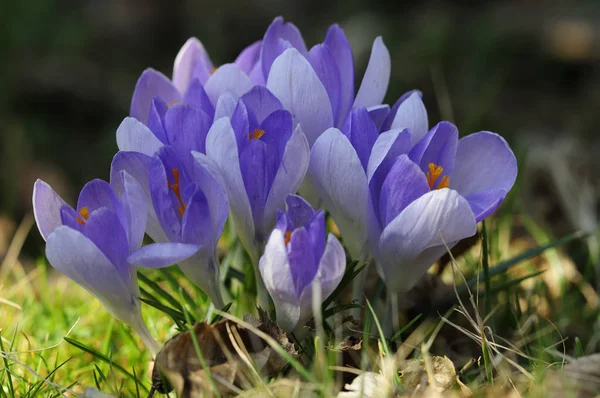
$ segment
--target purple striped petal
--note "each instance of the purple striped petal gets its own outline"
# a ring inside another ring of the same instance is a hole
[[[348,113],[351,109],[354,98],[354,93],[355,89],[354,84],[355,73],[353,55],[352,50],[342,29],[336,23],[328,29],[324,43],[328,48],[338,67],[340,75],[340,100],[338,118],[334,121],[336,126],[341,126],[344,122]]]
[[[298,28],[294,24],[289,22],[285,23],[282,17],[276,17],[268,28],[263,39],[260,57],[262,62],[262,70],[265,80],[269,77],[270,71],[275,60],[286,48],[292,47],[297,49],[302,54],[306,54],[307,49],[301,34]]]
[[[214,122],[224,117],[231,118],[233,114],[236,107],[238,101],[229,93],[223,93],[219,98],[215,107]]]
[[[204,84],[210,75],[213,67],[209,57],[202,43],[196,37],[190,37],[182,47],[176,57],[174,62],[173,73],[173,85],[182,93],[186,92],[190,83],[194,78],[198,78],[200,83]]]
[[[407,128],[411,131],[413,139],[413,144],[415,144],[428,133],[428,117],[426,109],[422,101],[420,93],[412,91],[412,94],[398,105],[391,127],[392,128],[398,128],[402,129]]]
[[[301,197],[296,195],[291,194],[286,197],[285,201],[286,205],[286,212],[289,218],[291,225],[287,228],[293,229],[308,225],[312,218],[315,212],[310,204],[305,200]]]
[[[369,107],[381,104],[385,96],[389,82],[391,70],[391,61],[389,52],[381,37],[377,37],[374,42],[369,62],[359,89],[354,102],[354,107],[360,106]]]
[[[130,117],[126,117],[117,129],[116,135],[117,141],[117,145],[120,151],[132,151],[141,153],[152,157],[154,154],[163,144],[152,132],[151,130],[139,121]]]
[[[45,242],[48,238],[48,237],[58,226],[62,225],[60,210],[66,203],[47,183],[39,179],[34,183],[32,202],[33,200],[33,211],[35,220],[39,231]]]
[[[212,104],[216,105],[219,98],[222,94],[227,93],[231,94],[236,100],[252,88],[252,84],[250,81],[248,76],[235,64],[226,64],[219,67],[209,78],[204,85],[205,90]]]
[[[197,189],[187,202],[187,207],[182,222],[182,242],[198,244],[202,246],[212,246],[211,216],[208,202],[202,190]]]
[[[168,109],[167,105],[159,97],[155,97],[152,101],[149,113],[147,127],[161,143],[165,144],[167,142],[164,124],[164,116]],[[131,146],[141,146],[146,144],[144,137],[146,133],[143,128],[139,128],[138,138],[141,142]],[[119,145],[119,137],[117,134],[117,142]],[[132,124],[132,128],[135,128],[135,124]]]
[[[284,107],[293,115],[295,125],[300,124],[310,146],[321,133],[333,125],[333,115],[330,101],[326,90],[306,58],[295,49],[288,49],[274,61],[267,82],[267,87],[281,102]]]
[[[145,125],[148,121],[148,116],[151,104],[154,97],[158,97],[168,104],[174,101],[181,101],[181,94],[168,78],[161,73],[151,68],[147,68],[141,75],[136,84],[132,98],[130,109],[130,116],[138,120]]]
[[[243,71],[249,76],[251,72],[254,67],[255,67],[259,60],[262,47],[262,41],[257,41],[245,48],[238,56],[235,61],[235,64]]]
[[[432,163],[443,168],[442,176],[451,175],[455,162],[458,144],[458,129],[452,123],[446,122],[440,122],[425,135],[413,148],[410,152],[409,157],[416,163],[420,165],[421,169],[425,172],[429,172],[429,164]],[[454,183],[450,180],[450,184]]]
[[[356,107],[358,108],[353,108],[342,128],[342,133],[349,139],[357,154],[361,162],[362,168],[366,171],[372,148],[378,137],[379,133],[377,128],[370,115],[364,107]]]
[[[94,179],[86,184],[82,189],[78,198],[76,210],[79,212],[83,207],[87,207],[89,215],[90,214],[97,209],[105,207],[113,211],[121,222],[124,228],[126,228],[126,216],[125,209],[109,183],[99,179]]]
[[[371,107],[367,109],[371,118],[375,124],[379,132],[387,131],[389,128],[387,130],[383,130],[382,127],[390,113],[390,107],[386,103],[382,105],[378,105]]]
[[[382,185],[379,200],[379,214],[381,225],[384,228],[411,203],[426,193],[430,191],[426,177],[417,164],[413,163],[405,154],[398,157],[387,175]]]
[[[417,93],[422,99],[422,92],[418,90],[412,90],[403,94],[396,102],[393,106],[381,129],[382,133],[391,129],[391,125],[400,105],[408,98],[414,93]]]
[[[184,260],[195,254],[201,247],[200,245],[183,243],[167,242],[148,244],[130,255],[128,259],[128,263],[145,268],[160,268],[169,266]]]
[[[207,95],[203,85],[202,85],[198,79],[193,79],[184,95],[183,102],[184,104],[188,104],[196,106],[210,116],[211,122],[213,117],[214,117],[215,109]]]
[[[265,118],[277,110],[282,109],[283,107],[280,101],[264,86],[260,85],[255,85],[250,91],[243,95],[240,99],[246,106],[249,109],[254,113],[259,124],[263,122]]]
[[[119,171],[120,184],[123,188],[119,197],[124,206],[127,219],[128,228],[127,233],[130,253],[141,247],[146,227],[148,215],[147,206],[147,196],[139,182],[133,177],[125,171]],[[115,188],[111,183],[111,187]]]
[[[325,88],[328,94],[332,109],[334,122],[338,120],[339,115],[341,92],[341,87],[340,72],[335,60],[329,51],[327,46],[323,44],[313,46],[307,55],[307,58],[315,72]]]
[[[178,104],[171,107],[165,115],[165,125],[167,132],[167,139],[168,143],[175,151],[179,156],[187,170],[192,170],[193,164],[193,159],[191,155],[191,151],[197,151],[203,153],[206,151],[205,146],[206,137],[212,123],[210,116],[200,109],[191,105]]]
[[[313,280],[318,270],[318,263],[312,254],[313,250],[310,237],[306,229],[303,227],[294,230],[291,234],[291,238],[288,244],[288,259],[296,297],[299,299],[303,291]]]
[[[378,242],[372,242],[378,246],[378,262],[381,276],[386,282],[387,288],[394,292],[405,292],[411,289],[437,258],[443,254],[444,241],[451,245],[462,239],[473,235],[476,231],[476,223],[468,202],[455,191],[447,188],[433,191],[422,196],[410,204],[384,229]]]
[[[53,233],[49,235],[46,247],[46,256],[53,267],[83,287],[96,297],[111,314],[122,321],[128,323],[132,323],[140,317],[138,304],[133,292],[133,288],[124,281],[113,265],[97,246],[81,233],[66,226],[60,226],[55,229]]]

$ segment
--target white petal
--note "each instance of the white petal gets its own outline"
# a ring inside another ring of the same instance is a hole
[[[126,117],[119,126],[116,133],[117,145],[120,151],[132,151],[141,153],[152,157],[156,151],[163,145],[157,137],[142,123],[135,119],[130,117]]]
[[[241,96],[252,88],[252,84],[247,75],[235,64],[225,64],[220,67],[213,73],[204,86],[206,92],[212,104],[216,105],[220,96],[226,93],[231,94],[236,101]]]
[[[369,62],[359,89],[354,102],[354,107],[361,106],[369,107],[381,104],[385,96],[389,82],[391,70],[391,61],[389,52],[381,37],[377,37],[374,42]]]

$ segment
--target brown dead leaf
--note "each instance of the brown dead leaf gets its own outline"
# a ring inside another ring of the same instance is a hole
[[[411,392],[410,396],[415,393],[419,396],[434,396],[448,391],[456,383],[457,377],[454,365],[447,357],[432,356],[428,358],[431,360],[431,370],[432,374],[428,375],[426,364],[424,359],[407,360],[401,371],[401,380],[402,384],[407,390]]]
[[[204,361],[208,369],[204,368],[195,348],[194,340],[190,331],[180,333],[167,341],[157,356],[152,374],[153,387],[157,392],[166,393],[174,389],[180,397],[192,398],[210,396],[218,394],[227,396],[260,383],[260,376],[273,376],[280,372],[287,363],[262,339],[251,331],[229,320],[225,320],[214,324],[198,323],[193,327],[193,332]],[[299,355],[285,333],[261,311],[259,320],[248,316],[244,320],[271,337],[281,345],[287,352],[296,357]]]

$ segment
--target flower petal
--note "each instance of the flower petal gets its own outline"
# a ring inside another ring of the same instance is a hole
[[[328,94],[332,109],[334,122],[338,120],[339,115],[341,86],[340,73],[339,69],[327,46],[323,44],[318,44],[311,48],[306,57],[325,88]]]
[[[426,177],[417,164],[411,161],[406,154],[399,156],[394,163],[386,177],[382,185],[379,200],[379,215],[382,227],[386,226],[411,203],[426,193],[430,191]]]
[[[110,184],[103,180],[95,179],[85,184],[80,193],[77,204],[77,211],[80,211],[84,207],[88,207],[88,213],[91,213],[97,209],[105,207],[113,211],[121,221],[123,227],[126,227],[126,223],[125,208],[110,185]]]
[[[319,268],[316,277],[322,285],[322,297],[325,299],[330,296],[340,283],[345,271],[346,265],[346,257],[343,247],[334,235],[330,233],[327,239],[327,243],[319,264]]]
[[[282,49],[284,49],[288,46],[295,48],[303,54],[307,52],[306,46],[299,30],[294,24],[289,22],[285,23],[282,17],[276,17],[268,28],[263,39],[260,57],[262,62],[262,70],[265,80],[269,75],[273,64],[276,58],[282,53]]]
[[[282,208],[288,194],[296,193],[306,173],[308,168],[310,152],[307,140],[303,133],[301,126],[297,126],[287,142],[283,155],[265,204],[263,225],[266,230],[262,231],[266,234],[274,226],[278,208]]]
[[[247,75],[235,64],[225,64],[218,68],[210,77],[206,82],[204,86],[206,93],[211,101],[212,104],[216,104],[220,96],[225,93],[229,93],[236,99],[237,99],[252,88],[252,84]]]
[[[249,91],[240,98],[247,108],[253,112],[259,124],[263,122],[268,116],[277,110],[282,109],[283,107],[280,101],[264,86],[260,85],[256,85]]]
[[[116,135],[117,145],[120,151],[135,151],[152,157],[154,154],[163,144],[152,132],[149,128],[139,121],[131,117],[126,117],[117,129]]]
[[[196,106],[210,116],[211,122],[214,115],[215,110],[213,105],[210,101],[203,86],[198,79],[193,79],[184,95],[183,102],[184,104],[188,104]]]
[[[377,261],[388,288],[395,292],[407,292],[427,270],[431,265],[431,256],[422,257],[420,262],[416,262],[421,254],[427,249],[438,246],[443,246],[443,242],[452,243],[476,234],[476,224],[475,219],[467,201],[455,191],[446,188],[432,191],[420,197],[409,205],[391,222],[384,229],[378,242],[378,255]]]
[[[204,246],[212,246],[211,214],[207,200],[202,190],[197,189],[195,193],[191,196],[186,205],[187,207],[182,222],[182,242],[197,244]]]
[[[505,140],[499,135],[489,132],[479,132],[462,138],[458,144],[455,167],[451,177],[451,186],[463,196],[467,196],[484,191],[499,189],[508,192],[512,187],[517,177],[517,164],[515,156]]]
[[[214,122],[224,117],[231,118],[237,105],[237,101],[232,95],[228,93],[223,93],[219,98],[215,107]]]
[[[45,242],[56,227],[62,225],[60,208],[67,203],[50,187],[50,185],[40,179],[37,179],[34,185],[32,202],[33,200],[33,207],[34,217],[39,231]]]
[[[168,144],[172,147],[179,156],[187,170],[192,170],[193,166],[193,159],[191,155],[191,151],[197,151],[203,153],[206,151],[205,146],[206,137],[212,123],[210,116],[200,109],[192,105],[179,104],[171,107],[165,115],[165,124],[167,135]]]
[[[379,135],[378,130],[370,115],[365,108],[361,106],[352,109],[352,110],[343,126],[342,133],[349,139],[357,154],[361,162],[362,168],[366,171],[372,148]]]
[[[324,132],[315,143],[310,153],[309,173],[326,207],[330,211],[342,234],[347,247],[353,259],[362,260],[365,254],[365,248],[367,236],[366,225],[366,209],[368,196],[367,179],[359,158],[347,137],[334,127]]]
[[[479,222],[486,218],[496,210],[505,198],[507,193],[504,189],[492,189],[476,193],[465,196],[465,198],[469,203],[474,214],[477,222]]]
[[[196,37],[190,37],[181,48],[174,61],[173,74],[173,85],[182,93],[186,92],[189,85],[193,78],[198,78],[202,84],[206,82],[212,69],[212,63],[202,43]],[[198,67],[200,64],[202,67]]]
[[[354,84],[354,63],[352,51],[343,30],[336,23],[328,29],[324,43],[328,48],[338,67],[340,75],[340,100],[338,118],[334,121],[336,127],[340,126],[344,123],[346,116],[350,110],[353,102],[355,89]]]
[[[194,177],[200,189],[204,192],[210,209],[212,224],[211,223],[212,239],[212,245],[213,251],[222,233],[228,214],[228,201],[225,189],[225,184],[219,172],[215,163],[205,155],[194,151],[192,154],[195,160]]]
[[[141,187],[145,193],[148,213],[146,232],[155,242],[166,241],[167,238],[163,231],[153,207],[150,191],[149,180],[149,172],[152,158],[146,155],[136,152],[118,152],[114,157],[111,164],[110,179],[111,186],[118,195],[122,195],[124,188],[121,180],[119,176],[119,172],[124,170],[139,182]]]
[[[120,184],[123,188],[120,198],[125,208],[128,228],[127,232],[129,245],[129,253],[141,247],[148,217],[147,204],[147,196],[139,182],[132,176],[123,170],[119,172]]]
[[[203,247],[188,259],[178,262],[179,266],[186,276],[202,290],[209,298],[216,308],[223,308],[224,304],[222,298],[220,286],[221,286],[220,275],[218,263],[214,256],[214,249],[212,250]]]
[[[287,209],[287,214],[291,222],[291,226],[288,228],[292,229],[299,228],[307,225],[313,216],[315,212],[309,203],[300,196],[291,194],[286,197],[285,201]]]
[[[273,299],[275,305],[278,325],[285,330],[290,331],[294,329],[300,317],[300,312],[287,256],[287,249],[284,243],[284,236],[282,231],[275,229],[271,234],[267,242],[264,252],[259,262],[259,269],[266,288]]]
[[[181,100],[181,94],[168,78],[161,73],[151,68],[147,68],[141,75],[136,84],[132,98],[130,109],[130,116],[140,121],[141,123],[146,124],[148,120],[148,116],[151,104],[154,97],[158,97],[167,104]]]
[[[293,284],[296,297],[299,299],[306,287],[311,284],[317,272],[319,263],[312,254],[313,250],[312,243],[309,234],[305,228],[301,227],[292,231],[290,241],[287,247],[288,252],[287,255],[291,276],[291,283]]]
[[[49,235],[46,247],[46,256],[53,267],[83,287],[96,297],[112,315],[124,322],[131,323],[137,316],[139,309],[132,289],[122,278],[113,265],[97,246],[81,233],[66,226],[59,226]]]
[[[254,239],[255,229],[250,204],[243,181],[237,147],[235,134],[228,118],[223,118],[214,122],[207,136],[206,147],[208,157],[215,163],[224,182],[228,197],[231,217],[236,226],[236,230],[244,246],[250,253],[255,262],[258,258],[258,250],[254,244]]]
[[[367,109],[371,117],[377,128],[380,132],[389,130],[389,128],[383,131],[382,127],[390,113],[390,107],[386,103],[381,105],[377,105],[370,107]]]
[[[362,82],[355,99],[353,107],[362,106],[368,107],[381,104],[385,96],[389,82],[391,70],[391,61],[389,52],[381,37],[377,37],[374,41],[371,54],[368,65],[363,78]]]
[[[281,102],[284,107],[293,115],[295,124],[300,124],[310,146],[321,133],[333,125],[333,117],[331,104],[326,90],[306,58],[295,49],[288,49],[274,61],[267,82],[267,87]]]
[[[172,265],[184,260],[195,254],[201,247],[201,245],[184,243],[168,242],[162,242],[146,245],[130,255],[128,259],[128,263],[145,268],[160,268]]]
[[[415,91],[411,94],[403,101],[398,105],[391,127],[401,129],[408,128],[411,132],[413,145],[426,135],[428,131],[428,117],[426,109],[421,98],[420,93]]]
[[[248,75],[249,75],[259,60],[262,47],[262,41],[259,40],[246,47],[238,56],[235,61],[235,64],[243,71]]]
[[[456,157],[458,142],[458,129],[451,122],[440,122],[429,131],[413,148],[409,154],[409,158],[419,165],[424,172],[429,172],[429,164],[432,163],[443,168],[442,175],[446,175],[450,176],[454,167]],[[452,187],[454,181],[450,181]]]
[[[149,113],[147,125],[148,128],[155,136],[161,143],[166,143],[166,135],[164,126],[163,122],[165,113],[167,112],[168,106],[160,98],[156,97],[152,99],[151,107]]]

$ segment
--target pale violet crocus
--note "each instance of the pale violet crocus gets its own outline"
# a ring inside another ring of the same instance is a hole
[[[195,38],[190,38],[179,51],[174,63],[172,80],[161,73],[151,68],[146,69],[137,81],[131,103],[130,110],[130,115],[145,124],[148,123],[150,113],[155,98],[168,105],[179,103],[186,103],[207,108],[216,106],[221,94],[226,93],[237,98],[248,90],[252,85],[249,75],[258,62],[261,46],[261,42],[256,42],[244,49],[233,63],[225,64],[217,68],[212,63],[208,54],[200,41]]]
[[[53,267],[80,285],[97,298],[112,315],[131,326],[140,336],[148,348],[155,354],[160,348],[151,336],[142,320],[136,271],[130,259],[140,252],[146,224],[147,213],[144,193],[136,180],[125,172],[118,174],[120,189],[119,196],[106,181],[94,180],[85,185],[80,193],[76,208],[69,206],[45,181],[37,180],[34,186],[33,203],[35,220],[42,236],[46,241],[46,256]],[[155,244],[152,266],[161,267],[184,259],[192,255],[200,248],[196,245],[176,244]]]
[[[264,86],[256,86],[239,99],[231,118],[224,117],[214,122],[208,134],[206,144],[207,156],[215,162],[225,184],[229,201],[230,214],[241,241],[249,254],[256,271],[259,258],[277,217],[277,209],[283,207],[286,196],[297,191],[307,170],[309,157],[309,148],[301,126],[293,126],[292,116]],[[262,307],[266,308],[266,296],[257,277],[259,297]]]
[[[120,150],[113,159],[111,167],[111,181],[121,170],[125,170],[140,182],[148,205],[148,221],[146,231],[155,242],[189,243],[199,245],[199,249],[191,258],[177,263],[187,277],[205,292],[216,307],[222,308],[223,304],[220,287],[219,268],[215,253],[217,243],[228,215],[228,200],[219,175],[214,164],[204,156],[206,136],[210,124],[205,113],[199,109],[186,104],[178,104],[169,108],[164,116],[165,142],[161,141],[149,128],[133,118],[126,118],[117,130],[117,142]],[[143,252],[133,259],[136,264],[144,266],[147,260]]]
[[[380,106],[387,90],[390,76],[391,64],[389,53],[380,36],[375,39],[367,68],[356,96],[354,84],[355,77],[354,62],[352,51],[343,31],[338,25],[332,25],[327,32],[324,42],[316,45],[308,50],[299,30],[291,23],[285,23],[280,16],[274,20],[264,36],[261,52],[261,64],[267,88],[280,100],[283,105],[294,117],[295,124],[300,124],[311,146],[322,132],[331,127],[341,127],[352,107],[362,106],[370,109]]]
[[[317,293],[325,300],[339,284],[345,271],[346,261],[344,249],[332,233],[327,236],[325,226],[325,216],[322,210],[314,211],[310,204],[299,196],[289,195],[286,200],[287,211],[279,210],[275,227],[269,237],[264,253],[260,259],[260,272],[267,290],[273,299],[278,325],[288,332],[304,326],[313,314],[313,294]],[[319,293],[315,292],[315,287],[319,289]]]
[[[390,293],[394,294],[409,291],[439,257],[460,240],[475,234],[477,223],[491,214],[502,202],[514,183],[517,175],[517,164],[515,156],[504,139],[496,134],[489,132],[474,133],[459,140],[457,127],[448,122],[440,122],[413,146],[410,130],[391,130],[380,135],[372,150],[367,169],[367,179],[369,187],[368,218],[369,243],[379,271]]]

